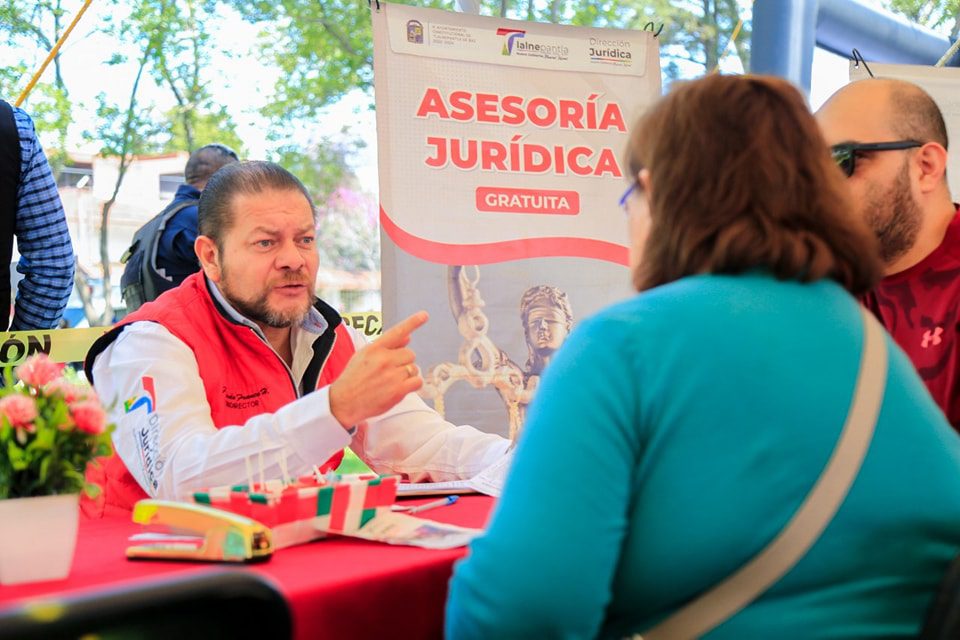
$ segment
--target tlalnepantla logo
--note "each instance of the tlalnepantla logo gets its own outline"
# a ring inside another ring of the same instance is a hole
[[[497,35],[505,37],[501,52],[503,56],[508,56],[512,54],[515,42],[519,39],[525,37],[526,31],[524,30],[504,28],[497,28]]]
[[[520,56],[535,57],[553,60],[567,60],[569,56],[569,49],[565,44],[545,42],[528,38],[526,30],[506,28],[498,28],[496,34],[504,38],[501,54],[505,56],[516,55]]]

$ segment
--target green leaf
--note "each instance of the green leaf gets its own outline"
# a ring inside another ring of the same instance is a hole
[[[39,479],[40,483],[45,484],[47,481],[49,469],[51,464],[52,458],[48,456],[43,459],[40,464],[38,479]]]
[[[58,431],[55,427],[50,427],[45,426],[38,427],[35,438],[28,448],[30,451],[51,451],[54,447],[54,441],[57,435]]]
[[[27,467],[27,460],[25,452],[17,445],[15,441],[12,440],[8,442],[7,451],[7,455],[12,467],[16,471],[24,471]]]

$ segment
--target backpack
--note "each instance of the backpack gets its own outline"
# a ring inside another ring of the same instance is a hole
[[[159,271],[157,267],[157,254],[161,236],[170,220],[184,208],[198,205],[196,198],[172,203],[135,232],[132,243],[120,259],[121,263],[125,265],[121,280],[122,296],[128,312],[132,312],[146,302],[154,300],[161,293],[179,284],[173,277]]]

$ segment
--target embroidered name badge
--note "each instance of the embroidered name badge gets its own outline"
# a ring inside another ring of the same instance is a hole
[[[246,409],[255,408],[261,406],[262,400],[261,398],[268,393],[268,389],[264,387],[251,392],[228,390],[226,386],[222,386],[221,391],[224,398],[225,406],[231,409]]]

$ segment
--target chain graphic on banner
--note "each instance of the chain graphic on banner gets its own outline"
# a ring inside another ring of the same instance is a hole
[[[535,394],[542,373],[553,354],[566,337],[572,327],[573,317],[566,293],[553,286],[539,285],[528,288],[521,299],[520,310],[528,348],[528,361],[522,368],[493,342],[488,333],[490,321],[482,309],[485,305],[478,288],[480,277],[479,267],[451,266],[449,270],[448,285],[452,310],[463,339],[456,362],[441,362],[425,373],[420,396],[432,400],[436,411],[445,415],[444,396],[454,383],[463,380],[478,390],[491,385],[496,389],[507,408],[510,439],[515,441],[523,425],[527,407]]]

